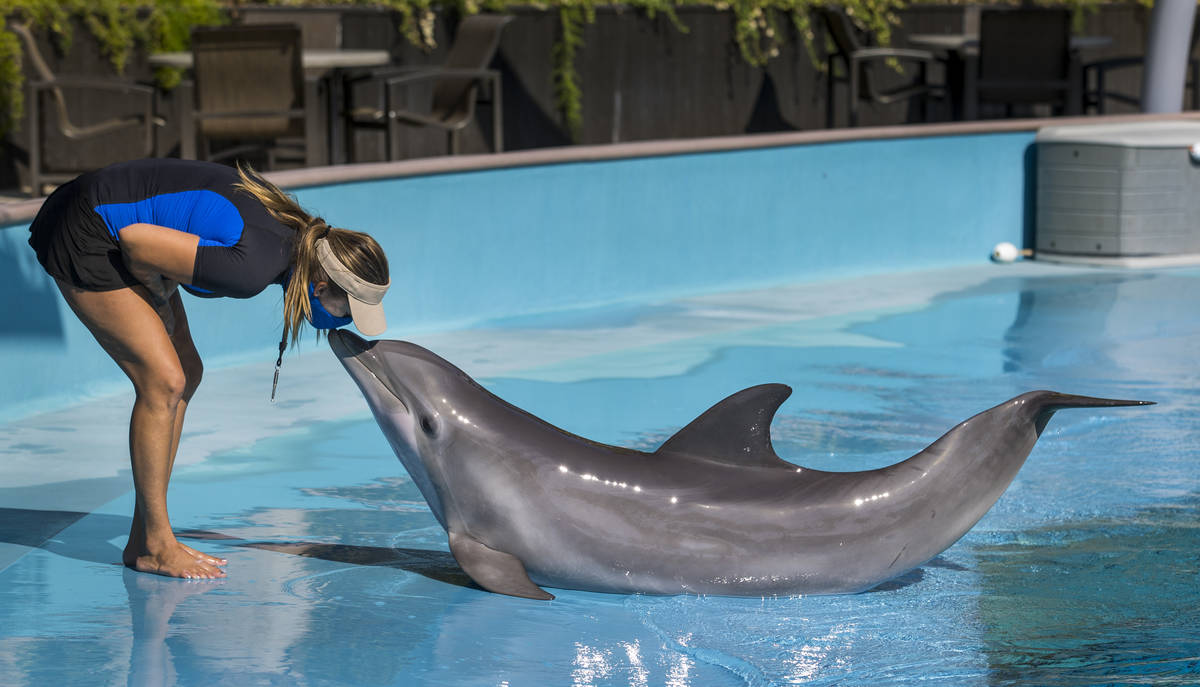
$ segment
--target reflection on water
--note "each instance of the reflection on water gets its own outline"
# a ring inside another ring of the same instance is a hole
[[[139,574],[128,569],[122,574],[128,596],[133,637],[127,683],[130,687],[178,684],[178,675],[172,650],[167,643],[172,619],[179,604],[189,597],[211,591],[221,586],[220,580],[172,580],[150,575]]]
[[[1114,305],[1118,300],[1120,293],[1146,278],[1115,275],[1100,275],[1067,280],[1028,278],[1020,279],[1016,289],[1021,295],[1015,319],[1005,335],[1006,349],[1005,371],[1010,372],[1039,367],[1073,364],[1093,365],[1100,369],[1111,369],[1115,363],[1103,351],[1087,343],[1104,335]],[[1090,361],[1080,356],[1088,353],[1093,356]]]

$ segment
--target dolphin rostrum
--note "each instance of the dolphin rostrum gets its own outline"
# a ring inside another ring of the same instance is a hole
[[[416,344],[391,340],[366,341],[340,329],[330,334],[330,345],[364,394],[381,429],[448,535],[451,554],[478,585],[493,592],[536,599],[553,599],[541,586],[617,593],[759,595],[848,593],[866,590],[929,561],[960,538],[985,514],[1014,478],[1053,413],[1064,408],[1145,405],[1149,402],[1102,399],[1043,391],[1028,392],[966,420],[912,458],[884,468],[858,472],[826,472],[801,467],[778,458],[771,446],[770,426],[776,410],[791,393],[787,385],[769,384],[744,389],[715,405],[651,453],[600,444],[563,431],[494,396],[450,363]]]

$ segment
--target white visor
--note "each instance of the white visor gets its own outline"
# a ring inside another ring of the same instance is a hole
[[[332,281],[347,292],[351,316],[355,327],[364,335],[375,336],[383,333],[387,328],[385,316],[381,302],[390,285],[390,281],[381,285],[365,281],[344,266],[335,256],[326,239],[322,238],[316,242],[318,259]]]

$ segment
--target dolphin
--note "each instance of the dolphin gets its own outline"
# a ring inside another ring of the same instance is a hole
[[[541,586],[602,592],[670,595],[685,593],[740,596],[853,593],[868,589],[926,563],[963,536],[999,498],[1019,470],[1053,413],[1064,408],[1150,405],[1143,401],[1102,399],[1044,391],[1027,392],[964,421],[915,456],[885,468],[855,472],[827,472],[802,467],[778,458],[771,445],[770,426],[777,409],[792,392],[785,384],[766,384],[739,391],[706,411],[651,453],[602,444],[568,433],[496,397],[448,361],[413,343],[393,340],[368,341],[341,329],[329,335],[330,346],[363,393],[385,436],[448,535],[450,552],[473,582],[495,593],[545,600],[555,598]]]

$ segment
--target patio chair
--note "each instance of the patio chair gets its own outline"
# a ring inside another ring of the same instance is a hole
[[[1011,116],[1015,105],[1048,104],[1060,113],[1075,114],[1079,112],[1082,99],[1078,79],[1073,77],[1077,67],[1070,46],[1071,20],[1070,11],[1065,9],[1016,8],[1012,9],[984,9],[980,14],[977,96],[979,104],[990,103],[1004,105],[1007,115]]]
[[[1107,109],[1107,101],[1111,100],[1129,105],[1141,109],[1141,97],[1117,90],[1110,90],[1108,78],[1111,72],[1144,67],[1144,55],[1127,55],[1101,59],[1083,65],[1084,110],[1093,110],[1098,114],[1105,114]],[[1188,53],[1189,57],[1185,87],[1190,90],[1189,110],[1200,110],[1200,83],[1196,82],[1200,74],[1200,60],[1194,57],[1197,41],[1200,37],[1200,14],[1193,25],[1190,45]]]
[[[495,153],[503,151],[502,88],[499,72],[487,68],[497,52],[503,28],[514,18],[507,15],[478,14],[466,17],[458,25],[455,38],[443,65],[379,70],[361,78],[348,80],[346,116],[351,133],[357,128],[382,129],[385,133],[386,156],[390,160],[395,158],[395,147],[401,125],[441,129],[447,133],[449,154],[454,155],[460,153],[460,132],[474,120],[477,103],[490,104],[492,116],[492,142]],[[432,84],[432,100],[428,112],[400,107],[399,92],[405,88],[422,82]],[[353,99],[354,87],[366,83],[376,83],[382,90],[382,107],[354,107],[349,104]],[[488,97],[479,97],[482,89]]]
[[[319,102],[315,79],[306,79],[301,60],[301,32],[298,26],[260,24],[194,29],[192,33],[194,107],[184,108],[182,157],[215,160],[241,157],[254,150],[266,150],[268,168],[273,168],[281,155],[307,160],[315,156],[320,142],[320,131],[316,108]],[[232,142],[238,144],[213,153],[212,141]]]
[[[28,142],[30,196],[42,196],[45,184],[69,181],[81,173],[110,163],[154,154],[155,126],[165,125],[164,120],[154,115],[155,89],[131,81],[101,77],[72,77],[56,76],[46,62],[28,25],[13,21],[7,25],[23,44],[24,52],[34,76],[27,84],[27,105],[29,109]],[[119,154],[110,154],[104,159],[70,160],[58,165],[48,164],[47,135],[54,135],[72,143],[101,142],[123,132],[131,132],[137,135],[127,137],[131,147],[122,147]],[[128,98],[127,114],[113,116],[85,124],[73,122],[72,115],[80,116],[82,108],[69,107],[66,92],[74,94],[106,94]],[[43,105],[48,98],[49,108]]]
[[[929,82],[928,67],[937,59],[933,53],[925,50],[887,47],[867,47],[859,40],[858,32],[847,15],[838,8],[825,7],[818,10],[837,51],[827,55],[826,128],[833,128],[835,118],[835,85],[844,81],[847,85],[846,97],[848,126],[857,126],[859,102],[865,102],[886,105],[916,98],[920,99],[922,121],[928,120],[928,98],[944,96],[944,86]],[[879,69],[894,71],[888,63],[892,59],[916,68],[915,77],[898,85],[885,88],[880,87],[881,75],[874,72]],[[840,61],[842,74],[838,75],[834,60]]]

